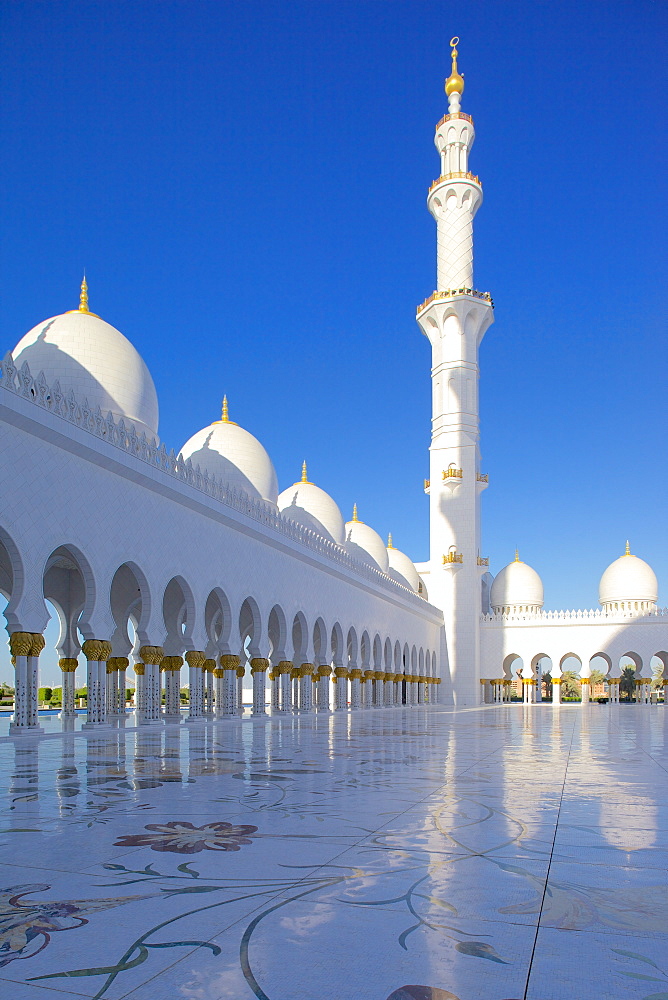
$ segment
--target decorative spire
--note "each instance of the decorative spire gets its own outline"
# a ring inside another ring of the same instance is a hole
[[[359,520],[358,515],[357,504],[355,503],[353,507],[352,520],[354,522],[358,522]]]
[[[445,81],[445,91],[448,97],[455,93],[461,95],[464,89],[464,81],[463,76],[458,73],[457,62],[458,51],[456,47],[459,42],[459,36],[454,36],[450,41],[452,61],[452,69],[450,77]]]
[[[224,395],[222,403],[222,409],[221,422],[225,423],[229,423],[229,415],[228,400],[226,395]]]
[[[307,464],[306,460],[304,460],[302,465],[301,482],[304,483],[308,483]]]
[[[519,557],[519,553],[518,548],[516,548],[515,553],[515,557],[514,562],[518,563],[521,561]]]
[[[392,533],[390,532],[388,536],[387,548],[390,549],[394,548],[393,543]]]
[[[625,556],[630,556],[631,554],[629,540],[627,539],[626,543],[625,552]]]
[[[84,271],[83,279],[80,288],[80,297],[79,312],[85,313],[89,313],[88,302],[88,287]]]

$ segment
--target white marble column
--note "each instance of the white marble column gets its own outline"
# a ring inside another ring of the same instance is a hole
[[[330,665],[326,664],[318,666],[318,710],[324,712],[329,712],[330,708],[329,688],[330,684],[329,678],[332,669]]]
[[[250,660],[253,690],[253,702],[252,713],[254,716],[261,715],[266,715],[266,672],[269,666],[269,660],[265,658],[255,657]]]
[[[111,644],[105,640],[89,639],[83,643],[82,650],[87,660],[87,719],[83,727],[87,729],[104,725],[106,721],[106,665],[111,653]]]
[[[276,670],[279,674],[278,683],[280,690],[280,706],[279,711],[282,713],[287,713],[292,711],[292,684],[291,677],[294,666],[292,661],[283,660],[278,663]]]
[[[350,704],[351,710],[356,710],[362,708],[362,697],[361,686],[362,670],[354,666],[349,670],[350,686]]]
[[[237,703],[236,701],[237,713],[239,716],[243,716],[244,712],[243,699],[243,681],[245,674],[245,666],[240,663],[236,670],[237,684]]]
[[[235,654],[221,654],[218,661],[223,672],[223,693],[222,702],[218,709],[218,714],[222,716],[233,716],[237,714],[237,703],[236,699],[237,691],[237,677],[236,672],[240,665],[240,658]]]
[[[336,667],[334,670],[334,707],[335,711],[343,711],[347,710],[347,679],[348,673],[345,667]]]
[[[29,733],[37,733],[42,731],[38,721],[38,705],[37,701],[38,685],[38,664],[39,654],[44,647],[44,637],[39,633],[15,632],[10,635],[9,642],[15,669],[15,710],[9,728],[10,734]]]
[[[164,655],[162,647],[148,645],[140,647],[139,654],[145,667],[143,689],[143,699],[144,703],[141,720],[142,724],[154,725],[160,722],[161,698],[162,694],[160,672],[159,668]]]
[[[185,654],[185,660],[188,665],[188,675],[189,707],[187,721],[201,720],[204,715],[203,695],[204,691],[204,666],[207,661],[205,652],[200,650],[188,650]],[[212,662],[215,670],[215,661]]]
[[[76,688],[76,671],[78,664],[77,658],[72,657],[63,658],[59,659],[59,664],[62,674],[62,705],[60,715],[60,719],[73,718],[76,716],[75,696]]]

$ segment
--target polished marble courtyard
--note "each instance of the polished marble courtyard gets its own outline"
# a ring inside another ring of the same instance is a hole
[[[62,732],[54,719],[43,737],[0,738],[3,807],[0,921],[0,997],[16,1000],[53,1000],[65,996],[144,1000],[515,1000],[668,999],[668,755],[664,706],[597,706],[499,705],[457,711],[439,706],[133,728],[132,721],[96,733]]]

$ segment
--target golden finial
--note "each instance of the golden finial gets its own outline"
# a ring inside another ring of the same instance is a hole
[[[85,313],[89,313],[88,302],[88,287],[85,275],[85,272],[80,287],[80,297],[79,312]]]
[[[307,464],[306,460],[304,460],[302,465],[301,482],[304,483],[308,483]]]
[[[359,520],[358,515],[357,504],[355,503],[353,507],[352,520],[354,522],[358,522]]]
[[[387,548],[390,549],[394,548],[393,543],[392,533],[390,532],[388,536]]]
[[[213,421],[213,424],[221,424],[219,423],[234,425],[232,426],[237,426],[235,422],[229,419],[229,412],[227,396],[224,395],[222,403],[222,408],[221,419],[217,421]]]
[[[461,95],[464,89],[464,81],[463,76],[458,73],[457,62],[458,51],[456,47],[459,43],[459,36],[454,36],[450,41],[452,61],[452,69],[450,77],[445,81],[445,91],[448,97],[455,92]]]
[[[630,556],[631,554],[629,541],[627,538],[625,550],[625,554],[626,556]]]
[[[519,553],[518,548],[516,548],[515,553],[515,557],[514,562],[518,563],[521,561],[519,557]]]

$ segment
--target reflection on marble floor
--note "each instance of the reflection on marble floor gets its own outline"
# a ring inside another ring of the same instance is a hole
[[[437,707],[134,728],[0,740],[0,794],[4,803],[0,833],[0,996],[52,1000],[65,994],[101,998],[219,1000],[550,1000],[621,997],[668,1000],[668,785],[665,710],[654,706],[546,707],[502,705],[458,711]]]

